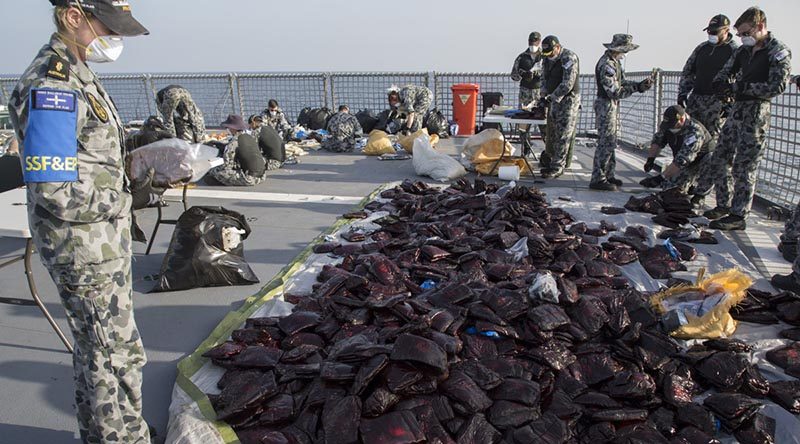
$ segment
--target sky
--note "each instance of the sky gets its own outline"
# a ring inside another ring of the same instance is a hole
[[[733,22],[754,0],[679,0],[661,1],[627,0],[584,1],[568,0],[448,0],[404,0],[396,3],[367,0],[130,0],[134,15],[151,31],[151,35],[126,39],[124,52],[119,62],[92,66],[98,73],[184,72],[390,71],[485,72],[509,72],[516,56],[527,46],[527,35],[533,30],[558,36],[563,46],[579,54],[582,72],[590,73],[613,34],[626,32],[627,26],[641,48],[627,57],[627,71],[645,71],[657,67],[667,70],[680,70],[694,47],[708,37],[702,30],[712,16],[724,12]],[[54,29],[50,3],[45,0],[0,0],[0,9],[8,13],[0,30],[3,59],[2,74],[21,74]],[[800,0],[760,0],[757,4],[766,11],[770,31],[795,51],[794,72],[800,68]]]

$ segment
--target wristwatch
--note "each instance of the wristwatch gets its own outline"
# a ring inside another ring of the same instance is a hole
[[[681,167],[685,167],[687,164],[688,163],[686,159],[684,158],[676,158],[674,162],[679,166]]]

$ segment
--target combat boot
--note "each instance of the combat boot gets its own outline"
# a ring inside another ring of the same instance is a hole
[[[694,209],[698,209],[702,208],[705,200],[705,196],[701,195],[693,195],[690,201]]]
[[[623,184],[624,183],[620,180],[615,178],[609,178],[611,179],[607,179],[608,183],[615,185],[617,187],[621,187]]]
[[[617,191],[617,186],[607,181],[603,181],[599,182],[591,182],[588,187],[591,189],[603,191]]]
[[[703,213],[703,216],[711,220],[715,220],[723,217],[729,215],[731,209],[727,208],[718,206],[713,209],[707,211]]]
[[[734,215],[729,215],[720,219],[712,221],[708,226],[713,229],[717,229],[725,231],[740,230],[744,230],[746,227],[746,223],[744,218],[740,216]]]
[[[556,178],[562,175],[563,173],[563,169],[559,168],[545,168],[540,171],[540,176],[545,179],[550,178]]]

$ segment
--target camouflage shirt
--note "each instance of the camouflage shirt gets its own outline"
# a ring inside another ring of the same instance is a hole
[[[431,104],[433,97],[431,90],[424,86],[412,85],[407,85],[400,90],[399,94],[401,103],[399,109],[405,113],[425,113]]]
[[[511,72],[512,81],[519,82],[521,87],[531,89],[539,89],[541,86],[542,67],[544,59],[540,49],[535,52],[531,52],[530,49],[527,49],[519,54],[515,60]]]
[[[562,48],[561,52],[555,60],[545,59],[543,67],[543,72],[542,91],[543,95],[552,95],[555,101],[559,102],[570,93],[579,94],[579,83],[580,69],[578,56],[573,52],[566,48]]]
[[[33,237],[44,261],[51,264],[82,263],[97,263],[118,257],[126,247],[113,238],[110,231],[129,230],[131,196],[127,189],[123,157],[123,124],[111,99],[93,71],[69,52],[65,45],[55,33],[22,75],[12,94],[9,104],[10,117],[18,138],[25,168],[32,168],[25,164],[25,147],[29,116],[29,100],[33,89],[47,89],[75,95],[77,122],[75,133],[77,140],[77,180],[70,182],[29,182],[27,186],[29,220]]]
[[[611,51],[606,51],[596,64],[595,75],[598,88],[598,97],[616,100],[627,98],[637,91],[638,82],[630,81],[626,80],[624,70],[618,61],[612,57]]]
[[[678,97],[687,97],[690,92],[703,95],[712,95],[713,91],[711,87],[711,83],[716,75],[739,46],[733,39],[730,34],[727,41],[719,46],[706,41],[697,46],[688,59],[683,69],[679,83]]]
[[[714,81],[735,81],[734,90],[737,101],[746,100],[761,100],[768,101],[784,92],[791,75],[791,50],[784,44],[769,33],[765,46],[754,53],[752,47],[742,46],[738,48],[717,75]]]
[[[288,122],[283,111],[279,108],[273,112],[268,109],[265,109],[262,114],[262,117],[264,124],[269,125],[277,131],[282,135],[287,131],[291,129],[291,126]]]
[[[662,148],[668,145],[671,147],[674,161],[679,165],[684,166],[694,162],[700,154],[706,154],[715,148],[711,145],[715,142],[705,127],[700,123],[695,120],[689,118],[681,129],[681,131],[676,134],[666,131],[659,130],[653,137],[652,144],[656,145]]]

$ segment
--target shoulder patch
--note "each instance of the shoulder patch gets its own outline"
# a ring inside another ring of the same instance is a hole
[[[46,77],[55,79],[61,81],[69,81],[70,71],[70,63],[65,59],[57,55],[52,55],[49,61],[48,68],[46,73]]]
[[[789,54],[788,50],[784,49],[779,51],[774,54],[774,58],[778,61],[781,61],[789,55]]]
[[[108,123],[109,117],[108,113],[104,107],[94,95],[88,92],[85,92],[85,95],[96,117],[104,123]]]
[[[616,70],[613,66],[609,65],[606,65],[605,70],[606,75],[608,75],[612,76],[616,75]]]
[[[684,144],[688,146],[692,145],[697,142],[697,136],[693,134],[691,135],[690,135],[685,139]]]
[[[71,112],[75,112],[76,97],[74,92],[69,91],[65,91],[45,89],[33,89],[31,92],[31,108],[34,110],[45,110]]]
[[[568,69],[572,67],[574,63],[574,61],[573,60],[568,58],[563,63],[563,67],[564,69]]]

